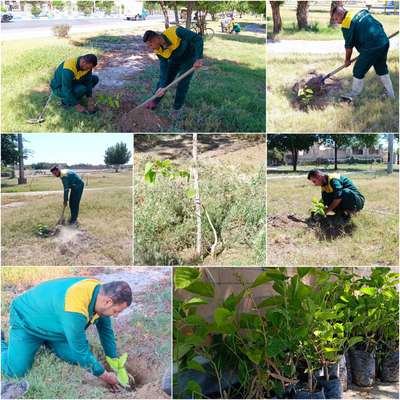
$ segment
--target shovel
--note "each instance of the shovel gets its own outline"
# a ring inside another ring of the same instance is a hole
[[[166,87],[162,88],[166,91],[178,83],[196,70],[194,69],[196,68],[192,67],[168,85]],[[133,110],[136,110],[143,107],[151,101],[159,97],[160,96],[154,95],[153,96],[149,98],[144,102],[134,108]]]
[[[329,78],[333,76],[343,69],[346,68],[346,65],[344,64],[339,67],[325,75],[320,78],[319,83],[320,86],[324,85],[324,81]],[[394,37],[398,34],[399,34],[399,30],[388,37],[388,39],[390,39]],[[350,61],[350,65],[360,57],[359,56],[352,58]]]
[[[63,206],[63,207],[59,220],[58,220],[56,225],[63,225],[63,224],[65,221],[64,215],[66,207],[67,206]]]
[[[51,91],[50,94],[45,104],[43,109],[37,118],[27,119],[26,122],[30,124],[39,124],[44,122],[45,121],[44,114],[51,100],[53,94]]]

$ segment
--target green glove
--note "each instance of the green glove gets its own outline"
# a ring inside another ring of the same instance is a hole
[[[119,383],[123,386],[129,386],[129,379],[128,374],[124,366],[126,362],[128,357],[128,353],[124,353],[118,358],[111,358],[107,356],[106,355],[106,359],[111,368],[116,372]]]

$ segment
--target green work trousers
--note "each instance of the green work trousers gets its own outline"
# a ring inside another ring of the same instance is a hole
[[[375,50],[365,51],[367,52],[361,52],[354,66],[353,71],[353,76],[358,79],[363,79],[366,74],[372,66],[373,66],[377,75],[384,75],[388,74],[387,60],[387,56],[389,48],[389,44]]]
[[[92,92],[90,91],[88,87],[89,83],[89,79],[91,79],[91,88],[95,87],[98,84],[99,80],[98,76],[94,75],[89,75],[83,77],[78,81],[72,85],[72,90],[74,95],[78,100],[82,98],[83,96],[87,95]],[[58,88],[52,89],[52,92],[58,97],[63,98],[62,88],[60,87]]]
[[[71,214],[71,221],[69,222],[73,223],[76,222],[79,212],[79,208],[82,195],[84,187],[84,183],[80,186],[76,186],[72,188],[71,189],[69,201],[69,205]]]

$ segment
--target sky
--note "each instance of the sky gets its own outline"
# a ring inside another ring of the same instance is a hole
[[[32,151],[27,160],[25,160],[25,164],[30,164],[40,162],[76,164],[82,163],[91,164],[104,164],[104,155],[107,148],[114,145],[119,142],[125,142],[129,150],[133,153],[133,139],[131,134],[127,133],[101,133],[97,134],[89,133],[73,133],[69,134],[59,133],[52,133],[40,134],[36,133],[34,134],[23,134],[24,143],[24,147]],[[129,162],[132,163],[132,155]]]

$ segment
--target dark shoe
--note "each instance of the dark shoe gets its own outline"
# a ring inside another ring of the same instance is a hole
[[[5,343],[5,338],[3,330],[1,330],[1,341],[3,342],[4,341]]]
[[[66,110],[68,110],[72,108],[73,106],[65,104],[62,100],[61,102],[61,106]]]
[[[9,382],[3,383],[2,381],[1,388],[1,398],[4,399],[20,399],[25,395],[29,388],[29,384],[27,381],[23,380],[24,381],[14,382]]]

